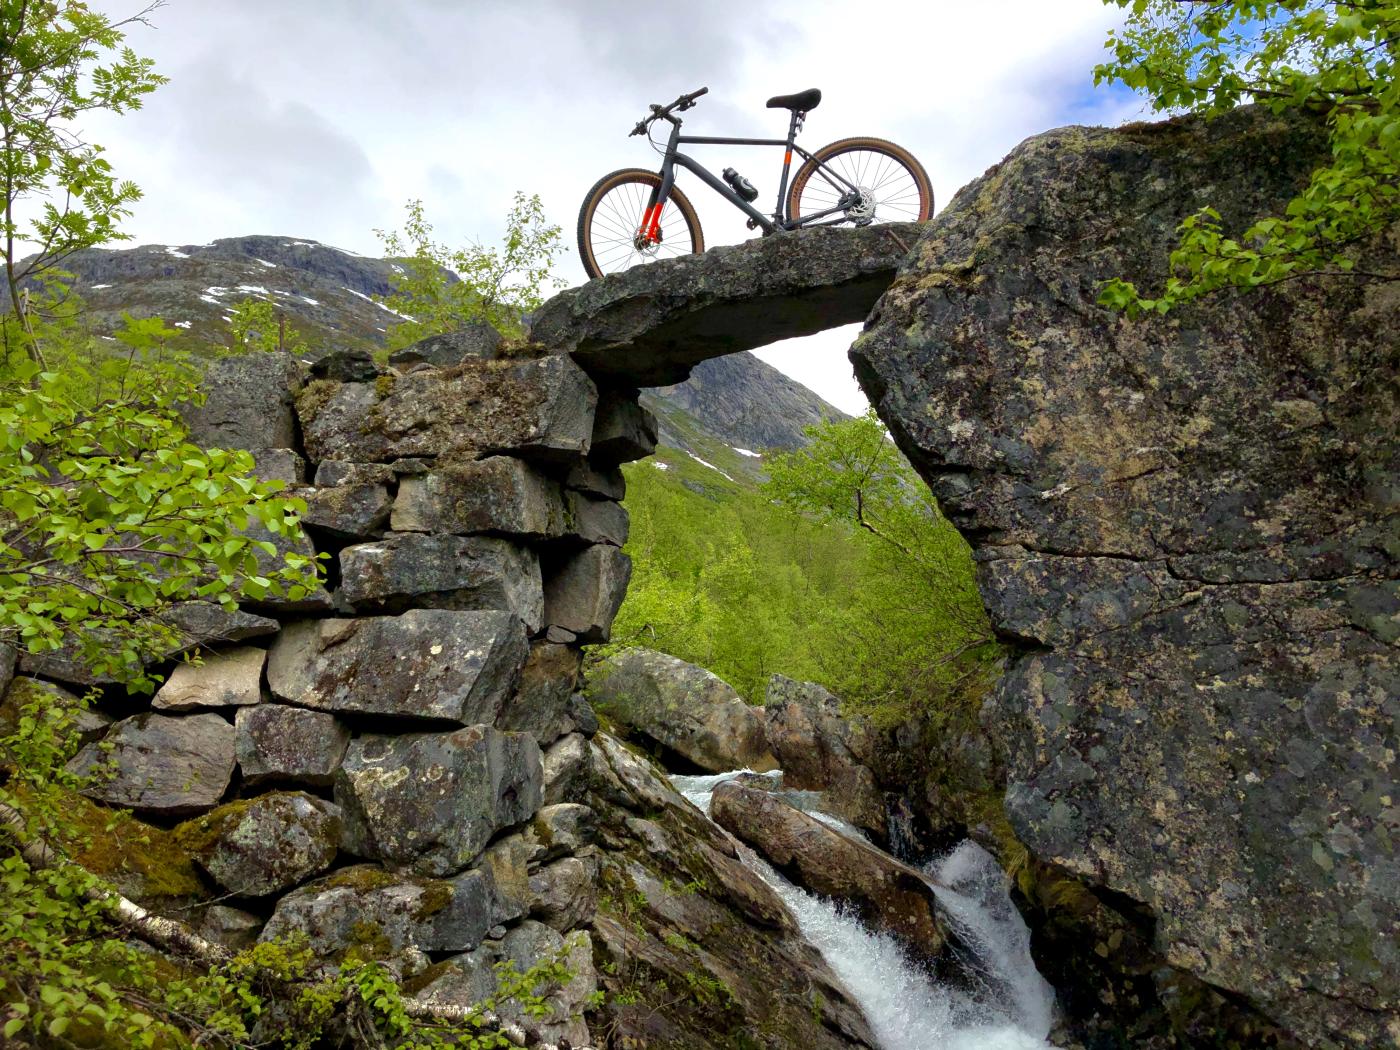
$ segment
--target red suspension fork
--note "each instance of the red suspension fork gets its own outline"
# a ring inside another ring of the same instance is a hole
[[[659,244],[662,240],[661,225],[661,217],[664,207],[664,203],[658,200],[660,188],[653,192],[652,199],[648,204],[637,232],[637,243],[639,247]]]

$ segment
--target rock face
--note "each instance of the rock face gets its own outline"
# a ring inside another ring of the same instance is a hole
[[[239,710],[235,718],[237,758],[243,777],[252,784],[282,780],[314,785],[327,785],[342,759],[350,739],[349,729],[330,713],[268,703]]]
[[[588,792],[597,812],[601,847],[598,909],[591,925],[601,983],[613,1002],[608,1011],[615,1045],[694,1050],[742,1045],[750,1031],[773,1032],[783,1045],[821,1050],[873,1048],[877,1045],[860,1013],[816,950],[797,933],[796,922],[771,887],[740,861],[733,841],[679,795],[647,760],[607,734],[599,733],[588,748]]]
[[[933,970],[947,970],[946,957],[952,945],[928,876],[796,809],[773,792],[730,781],[716,787],[711,809],[715,821],[758,851],[779,870],[813,893],[848,903],[869,927],[886,931],[900,941],[913,958],[923,959]]]
[[[261,681],[267,651],[251,647],[241,647],[203,658],[200,663],[181,663],[155,695],[152,706],[160,710],[179,710],[256,705],[262,700]]]
[[[646,649],[629,649],[606,660],[589,678],[595,706],[622,727],[704,772],[715,773],[744,768],[765,771],[778,767],[766,743],[762,711],[745,703],[735,690],[712,673],[668,655]]]
[[[532,316],[531,339],[569,352],[592,374],[610,377],[631,388],[680,383],[700,361],[863,320],[918,236],[918,224],[887,224],[858,230],[810,229],[746,242],[668,261],[665,266],[642,266],[592,282],[554,297]]]
[[[1400,749],[1400,549],[1396,546],[1400,459],[1396,377],[1400,308],[1393,283],[1305,279],[1244,295],[1220,294],[1157,319],[1131,323],[1094,305],[1099,281],[1121,275],[1151,289],[1162,282],[1176,224],[1206,203],[1220,208],[1227,230],[1280,210],[1322,155],[1321,129],[1246,108],[1207,124],[1193,119],[1113,130],[1068,128],[1031,139],[959,195],[928,229],[851,353],[860,377],[892,433],[978,550],[980,587],[998,632],[1023,644],[986,710],[1007,766],[1006,809],[1016,833],[1039,859],[1146,909],[1165,961],[1249,1003],[1291,1035],[1316,1045],[1394,1046],[1400,1017],[1400,903],[1395,893],[1395,756]],[[1370,270],[1395,270],[1394,241],[1370,247]]]
[[[783,773],[785,788],[824,791],[828,810],[884,841],[888,833],[885,800],[872,771],[877,745],[876,734],[863,719],[842,716],[839,699],[816,683],[799,683],[778,674],[770,678],[765,695],[766,741]]]

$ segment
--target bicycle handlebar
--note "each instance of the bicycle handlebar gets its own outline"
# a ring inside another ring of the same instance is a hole
[[[650,107],[652,115],[637,123],[630,135],[632,136],[645,134],[650,124],[659,119],[671,119],[671,111],[684,111],[692,108],[698,98],[708,93],[708,87],[703,87],[693,92],[684,94],[665,107],[653,103]]]

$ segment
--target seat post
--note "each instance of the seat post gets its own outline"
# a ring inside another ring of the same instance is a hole
[[[790,117],[790,125],[788,135],[788,142],[790,146],[795,141],[795,137],[803,115],[798,110],[792,110]]]

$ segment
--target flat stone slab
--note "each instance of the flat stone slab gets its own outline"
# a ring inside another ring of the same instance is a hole
[[[273,694],[296,705],[321,710],[451,720],[466,724],[493,722],[511,691],[528,654],[525,631],[513,613],[493,611],[411,610],[401,616],[314,620],[289,624],[280,634],[268,657],[268,681]]]
[[[921,234],[922,224],[901,222],[856,229],[817,228],[769,236],[608,275],[553,297],[533,315],[530,338],[555,350],[567,351],[591,374],[640,388],[681,383],[701,361],[864,320]]]

